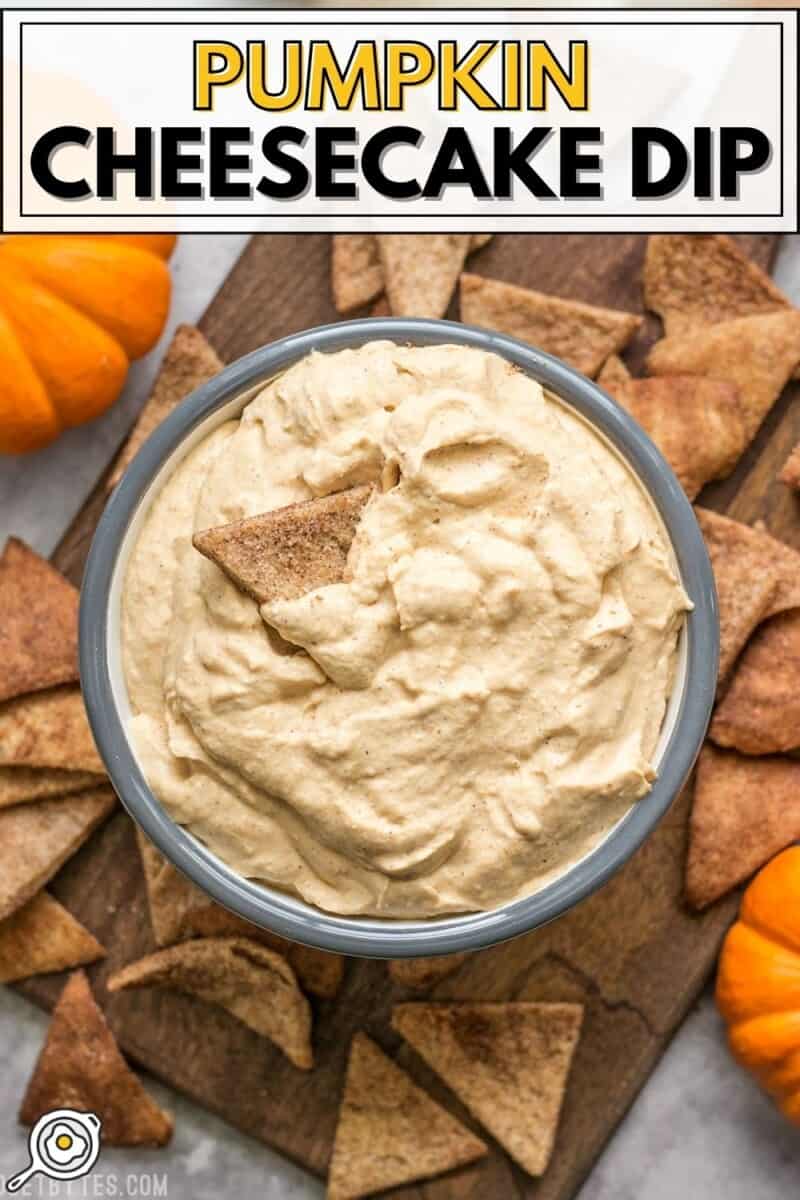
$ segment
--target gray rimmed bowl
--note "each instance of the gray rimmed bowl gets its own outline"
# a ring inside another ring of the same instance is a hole
[[[475,950],[531,930],[555,918],[603,885],[628,859],[663,817],[688,777],[702,743],[714,700],[719,648],[717,602],[711,566],[693,510],[669,465],[639,426],[595,384],[560,361],[513,338],[449,321],[386,319],[355,320],[309,330],[257,350],[224,369],[219,376],[190,395],[147,440],[109,500],[94,537],[83,581],[80,614],[80,665],[82,686],[92,731],[114,787],[131,816],[170,861],[215,900],[246,919],[290,939],[327,950],[372,957],[413,957]],[[657,508],[669,537],[682,582],[694,604],[681,634],[676,679],[655,757],[659,775],[651,791],[635,804],[588,854],[532,895],[487,912],[412,921],[328,914],[282,892],[240,876],[170,817],[149,789],[125,729],[130,712],[121,663],[119,620],[121,592],[128,556],[152,500],[182,457],[218,424],[236,414],[260,387],[311,351],[331,352],[381,338],[417,345],[455,343],[497,353],[536,379],[598,430],[630,466]]]

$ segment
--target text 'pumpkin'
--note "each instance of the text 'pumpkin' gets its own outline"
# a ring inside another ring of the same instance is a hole
[[[103,413],[116,399],[123,386],[130,361],[145,354],[156,343],[164,327],[170,300],[170,274],[165,262],[177,240],[171,235],[18,235],[0,240],[0,453],[21,453],[37,449],[54,440],[63,429],[84,423]]]

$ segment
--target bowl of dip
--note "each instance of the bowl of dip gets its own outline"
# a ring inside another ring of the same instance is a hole
[[[714,576],[693,511],[669,465],[639,426],[593,382],[561,362],[513,338],[451,322],[384,318],[349,321],[293,335],[246,356],[187,398],[147,440],[109,500],[94,537],[83,582],[80,618],[81,681],[92,731],[112,782],[129,813],[168,860],[215,900],[254,924],[318,948],[373,957],[413,957],[475,950],[534,929],[558,916],[608,881],[652,831],[682,789],[703,741],[716,688],[719,634]],[[260,607],[192,546],[192,534],[367,482],[375,484],[350,549],[345,580]]]

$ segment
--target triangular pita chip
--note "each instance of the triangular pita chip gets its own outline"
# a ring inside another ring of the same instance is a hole
[[[653,375],[699,375],[728,381],[738,387],[747,441],[752,439],[800,361],[800,311],[790,310],[739,318],[679,336],[669,337],[655,344],[647,360],[647,369]]]
[[[785,463],[780,475],[781,482],[794,489],[800,492],[800,443],[797,444]]]
[[[342,956],[287,941],[278,935],[255,926],[215,903],[168,862],[137,827],[136,832],[146,881],[150,918],[155,940],[160,947],[194,937],[242,937],[251,938],[283,955],[291,965],[304,989],[319,996],[330,998],[336,994],[343,978],[344,962]]]
[[[310,1039],[311,1015],[307,1000],[300,990],[293,970],[281,955],[244,938],[203,938],[162,949],[122,968],[107,980],[110,993],[140,987],[163,986],[196,996],[208,1003],[220,1006],[257,1033],[273,1041],[294,1065],[309,1070],[313,1064]]]
[[[533,1175],[542,1175],[550,1159],[572,1058],[578,1042],[583,1013],[582,1005],[567,1003],[450,1004],[408,1004],[395,1007],[391,1023],[437,1073],[519,1165]]]
[[[194,547],[221,568],[239,588],[252,597],[259,605],[280,600],[293,600],[312,590],[341,581],[344,577],[348,554],[364,507],[372,493],[372,485],[361,485],[326,497],[290,505],[250,518],[196,533],[193,538]]]
[[[39,974],[59,971],[93,962],[105,956],[104,947],[62,905],[46,892],[41,891],[19,909],[0,923],[0,982],[6,983]]]
[[[369,316],[392,316],[388,299],[382,293],[384,289],[384,275],[377,235],[361,233],[356,234],[334,234],[332,240],[331,274],[334,303],[337,310],[344,313],[361,306],[378,297]],[[494,234],[470,234],[467,251],[468,255],[486,246],[492,239]]]
[[[444,316],[455,288],[470,245],[470,234],[385,234],[377,235],[385,283],[385,288],[392,314],[396,317],[415,317],[438,318]]]
[[[465,952],[447,955],[396,960],[389,961],[389,973],[393,981],[401,986],[421,991],[430,989],[441,980],[456,972],[468,957]]]
[[[720,621],[720,682],[725,681],[736,659],[756,626],[767,617],[800,605],[800,554],[764,532],[697,506],[695,512],[711,559],[719,601]]]
[[[618,397],[618,392],[626,386],[633,378],[624,361],[618,355],[614,354],[608,358],[597,376],[597,383],[614,397]]]
[[[334,234],[332,241],[331,276],[334,305],[338,311],[343,313],[367,303],[380,294],[385,284],[376,236],[365,233],[352,234]]]
[[[48,882],[64,862],[73,855],[93,831],[109,814],[115,805],[115,796],[110,787],[101,787],[63,798],[45,799],[31,805],[22,805],[0,812],[0,920],[16,911]]]
[[[45,798],[51,796],[65,796],[97,786],[103,782],[103,776],[96,773],[16,766],[0,766],[0,809]]]
[[[80,771],[104,774],[103,764],[97,752],[88,723],[81,693],[77,686],[67,685],[20,697],[0,705],[0,765],[12,765]]]
[[[192,392],[216,376],[223,369],[223,364],[210,344],[200,331],[191,325],[179,325],[168,347],[150,394],[134,426],[117,459],[107,483],[109,489],[115,487],[125,470],[144,443],[160,423]]]
[[[800,761],[785,757],[746,757],[730,751],[721,751],[706,743],[699,757],[695,783],[694,799],[689,828],[689,845],[686,873],[686,893],[689,904],[696,909],[705,908],[747,878],[779,851],[800,837]]]
[[[647,307],[661,316],[667,336],[691,334],[706,326],[746,316],[790,308],[790,302],[760,267],[747,257],[732,239],[722,234],[656,234],[649,237],[643,275],[645,303]]]
[[[715,711],[710,730],[711,737],[718,745],[734,748],[746,754],[755,755],[786,752],[800,747],[800,609],[794,609],[774,617],[759,628],[745,649],[726,692]]]
[[[738,391],[733,385],[722,381],[690,376],[662,376],[643,379],[631,379],[611,387],[607,381],[603,385],[648,433],[672,467],[689,499],[694,499],[706,482],[726,477],[733,469],[747,444]]]
[[[21,1123],[32,1125],[44,1114],[60,1107],[95,1112],[102,1121],[102,1139],[106,1144],[121,1146],[163,1146],[169,1142],[173,1129],[172,1120],[149,1096],[120,1053],[115,1039],[91,992],[85,973],[77,970],[69,979],[53,1012],[46,1040],[29,1083],[19,1114]]]
[[[462,321],[508,334],[561,359],[588,376],[594,378],[610,355],[617,353],[628,344],[642,323],[642,318],[630,313],[598,307],[530,290],[506,283],[470,274],[462,274],[460,290],[460,312]]]
[[[487,1153],[487,1146],[457,1121],[421,1089],[363,1033],[357,1033],[353,1038],[329,1171],[327,1200],[356,1200],[390,1188],[432,1177],[474,1161]]]
[[[0,701],[78,679],[77,640],[78,591],[53,567],[18,539],[10,537],[0,558]]]

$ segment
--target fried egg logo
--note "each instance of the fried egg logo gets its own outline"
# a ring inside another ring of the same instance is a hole
[[[48,1160],[61,1166],[67,1166],[79,1159],[85,1159],[90,1145],[88,1138],[69,1127],[64,1123],[60,1123],[54,1126],[43,1145],[44,1157]]]
[[[38,1171],[51,1179],[72,1180],[88,1174],[99,1156],[102,1123],[96,1114],[67,1109],[59,1109],[43,1115],[32,1129],[28,1141],[30,1161],[26,1168],[6,1183],[7,1192],[16,1192]]]

